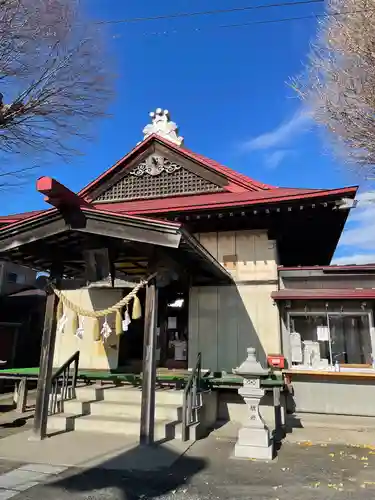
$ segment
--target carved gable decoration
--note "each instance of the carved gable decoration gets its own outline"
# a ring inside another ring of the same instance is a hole
[[[94,201],[101,202],[110,202],[130,200],[166,197],[180,195],[188,195],[206,193],[220,192],[224,190],[221,186],[215,184],[210,181],[199,176],[176,162],[172,161],[161,155],[154,154],[150,156],[129,171],[125,176],[99,195]]]

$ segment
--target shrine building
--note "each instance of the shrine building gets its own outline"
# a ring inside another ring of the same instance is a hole
[[[193,276],[198,269],[193,258],[189,261],[175,252],[176,264],[180,266],[180,273],[161,293],[158,303],[167,303],[168,317],[159,318],[158,347],[159,366],[169,368],[186,368],[193,363],[198,352],[202,353],[203,367],[213,372],[230,371],[243,360],[244,349],[249,346],[257,347],[258,356],[264,361],[266,354],[280,354],[283,349],[280,332],[280,316],[272,296],[278,289],[278,266],[329,265],[349,212],[345,204],[354,199],[357,188],[322,189],[277,187],[262,183],[186,148],[167,112],[159,109],[152,117],[152,123],[144,129],[144,139],[114,165],[76,194],[52,179],[42,177],[38,182],[38,189],[51,207],[44,210],[1,217],[0,248],[7,258],[41,271],[49,271],[54,250],[63,241],[71,247],[76,245],[74,259],[64,261],[66,277],[81,277],[83,270],[75,236],[62,233],[58,237],[59,223],[65,208],[76,207],[99,227],[98,218],[105,229],[107,219],[119,227],[124,223],[121,239],[128,237],[129,247],[126,251],[126,261],[122,262],[120,255],[115,263],[116,278],[136,283],[147,271],[150,251],[142,252],[144,244],[149,243],[141,233],[144,228],[152,227],[153,242],[167,240],[159,247],[168,249],[186,245],[187,252],[202,261],[198,276]],[[102,353],[95,351],[89,327],[81,341],[72,334],[56,341],[55,362],[59,364],[82,345],[81,366],[85,368],[112,369],[137,365],[142,358],[143,325],[141,319],[129,324],[128,331]],[[111,303],[126,291],[114,289],[70,292],[92,307]],[[42,244],[48,254],[35,260],[29,247]],[[105,238],[107,232],[94,229],[99,238]]]
[[[186,148],[167,110],[157,109],[143,132],[144,139],[114,165],[76,193],[54,179],[43,177],[38,180],[37,188],[49,206],[42,210],[0,217],[0,258],[46,273],[61,266],[57,295],[63,303],[59,313],[53,352],[53,364],[56,369],[79,350],[79,370],[139,374],[144,360],[145,320],[153,305],[156,334],[155,355],[159,373],[186,373],[195,367],[199,356],[202,370],[216,379],[230,374],[245,359],[247,347],[254,347],[262,364],[267,366],[267,356],[285,356],[285,376],[301,370],[327,372],[338,363],[371,369],[373,346],[372,292],[344,296],[332,291],[338,284],[323,285],[322,280],[336,269],[329,266],[357,192],[356,186],[333,189],[279,187],[265,184]],[[334,358],[326,319],[336,331],[350,328],[351,351],[340,339],[340,349],[352,354]],[[157,294],[152,303],[146,301],[147,282],[155,278]],[[113,307],[136,288],[131,300],[114,312]],[[347,316],[327,317],[330,312],[352,312]],[[363,346],[359,349],[354,335],[363,335]],[[99,317],[87,313],[99,310],[109,312]],[[358,266],[354,270],[362,276],[366,272]],[[315,291],[328,286],[326,293]],[[312,276],[319,282],[311,285]],[[354,289],[353,283],[344,286]]]

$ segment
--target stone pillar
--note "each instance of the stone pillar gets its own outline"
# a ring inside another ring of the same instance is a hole
[[[243,377],[243,385],[237,392],[243,397],[248,409],[248,417],[239,431],[237,443],[236,442],[234,453],[235,458],[240,458],[264,460],[272,460],[273,456],[273,444],[269,430],[260,415],[259,408],[260,401],[265,392],[260,386],[260,377],[268,374],[268,370],[263,369],[256,358],[256,352],[254,348],[247,348],[247,358],[241,366],[234,370],[234,373]]]

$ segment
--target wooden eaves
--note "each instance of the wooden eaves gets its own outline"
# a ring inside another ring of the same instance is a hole
[[[208,251],[190,234],[180,224],[161,220],[125,215],[121,215],[82,206],[72,211],[56,209],[52,209],[44,213],[0,229],[0,258],[31,267],[41,271],[48,271],[57,255],[63,262],[66,276],[78,277],[82,274],[84,265],[83,250],[89,247],[109,247],[115,254],[114,260],[125,262],[129,256],[135,255],[135,259],[151,258],[157,249],[189,271],[200,281],[230,282],[232,277]]]

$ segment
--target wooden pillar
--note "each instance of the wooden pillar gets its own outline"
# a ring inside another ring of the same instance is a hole
[[[47,297],[41,349],[40,364],[36,398],[35,415],[33,425],[33,434],[32,438],[36,440],[41,440],[45,438],[47,434],[47,427],[49,400],[51,389],[51,383],[56,332],[57,321],[56,316],[57,311],[58,299],[53,291],[49,288]],[[51,273],[51,278],[56,278],[56,286],[59,288],[62,274],[62,267],[60,263],[58,266],[53,266]]]
[[[157,290],[155,280],[152,280],[148,285],[146,291],[145,319],[144,328],[143,368],[142,373],[142,391],[141,412],[140,435],[140,445],[152,445],[154,441],[155,400],[156,364],[156,337],[157,315]]]

